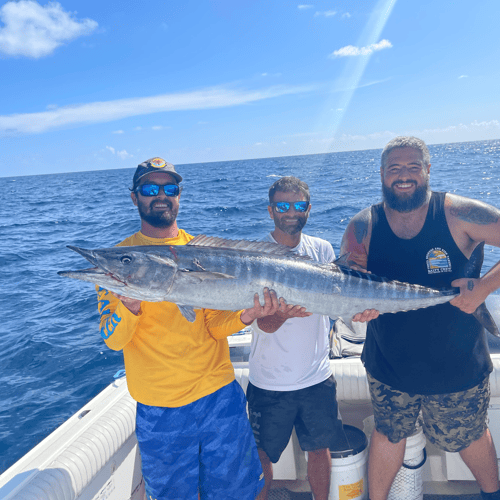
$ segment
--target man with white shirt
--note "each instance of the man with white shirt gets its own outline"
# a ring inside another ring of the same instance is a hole
[[[336,443],[347,444],[336,400],[336,384],[329,364],[329,336],[330,322],[328,316],[309,313],[299,306],[289,306],[286,312],[279,311],[273,315],[261,318],[253,323],[253,335],[249,367],[249,382],[247,393],[249,416],[265,476],[265,485],[257,499],[267,500],[273,477],[272,463],[276,463],[288,443],[294,426],[302,449],[308,452],[308,477],[315,500],[327,500],[329,495],[331,462],[329,448]],[[274,183],[269,190],[269,213],[276,227],[263,240],[277,243],[291,247],[300,255],[307,255],[317,262],[327,263],[334,262],[335,254],[330,243],[322,239],[301,234],[311,210],[309,189],[306,183],[294,177],[283,177]]]

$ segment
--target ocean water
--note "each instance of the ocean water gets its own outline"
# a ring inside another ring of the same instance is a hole
[[[2,317],[0,324],[0,473],[6,469],[50,433],[112,381],[115,373],[123,367],[122,353],[108,350],[99,334],[95,291],[91,284],[59,277],[57,271],[87,267],[84,260],[65,246],[72,245],[89,248],[112,246],[139,229],[139,218],[129,194],[134,168],[127,169],[20,177],[0,178],[0,263],[1,275],[0,300]],[[201,233],[230,238],[256,239],[274,227],[267,213],[267,193],[271,184],[281,176],[295,175],[308,183],[311,191],[312,211],[305,232],[329,240],[338,254],[341,238],[348,221],[360,210],[380,200],[379,150],[362,151],[200,164],[178,165],[177,169],[184,178],[178,225],[194,235]],[[500,140],[431,146],[431,187],[482,200],[500,208]],[[500,249],[486,247],[483,273],[500,259]]]

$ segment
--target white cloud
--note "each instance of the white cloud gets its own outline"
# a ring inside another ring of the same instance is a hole
[[[119,158],[124,159],[130,158],[134,156],[130,154],[125,150],[121,150],[123,151],[117,151],[116,154]]]
[[[391,42],[386,39],[384,39],[379,42],[363,47],[357,47],[350,45],[344,47],[340,49],[335,51],[329,55],[329,58],[345,57],[354,56],[365,56],[370,55],[374,52],[393,47],[392,46]]]
[[[282,73],[276,73],[270,74],[266,72],[263,73],[262,72],[260,76],[264,78],[267,77],[281,77],[282,75]]]
[[[496,130],[500,132],[500,121],[498,120],[484,121],[480,122],[475,120],[468,125],[460,123],[459,125],[452,125],[444,128],[430,129],[425,129],[420,132],[422,135],[432,133],[431,134],[463,131],[492,130]]]
[[[313,5],[305,4],[300,4],[299,6],[298,4],[298,9],[308,9],[313,8]]]
[[[351,16],[352,15],[348,12],[342,14],[342,18],[350,18]]]
[[[162,130],[163,128],[163,126],[159,125],[155,126],[152,126],[151,129],[156,131],[157,130]]]
[[[121,159],[125,159],[133,157],[134,156],[130,154],[125,150],[119,151],[114,148],[110,146],[106,146],[106,149],[112,153],[112,154],[117,156]]]
[[[468,78],[468,75],[462,75],[457,78],[459,79]]]
[[[117,130],[112,132],[114,134],[124,134],[124,131],[122,130]]]
[[[482,121],[475,120],[468,124],[450,125],[446,127],[429,129],[413,130],[385,131],[363,135],[359,135],[341,134],[338,139],[330,138],[319,139],[318,142],[333,142],[338,141],[342,143],[354,145],[357,149],[378,148],[382,148],[390,140],[398,135],[418,137],[430,144],[468,141],[494,139],[500,137],[500,120]]]
[[[318,16],[331,17],[336,15],[337,12],[336,11],[328,10],[330,11],[326,11],[320,12],[318,11],[313,15]]]
[[[38,58],[49,55],[59,46],[80,36],[89,34],[97,28],[98,23],[90,19],[77,20],[73,18],[71,13],[65,12],[60,4],[56,2],[50,2],[43,7],[33,0],[8,1],[0,9],[0,19],[4,25],[0,30],[0,52],[10,56],[24,56],[34,58]]]
[[[0,115],[0,134],[21,134],[40,133],[51,129],[95,123],[103,123],[130,117],[170,111],[212,109],[238,106],[266,99],[312,91],[316,87],[311,85],[302,87],[274,86],[258,90],[231,89],[222,87],[216,87],[183,93],[124,99],[68,106],[40,112],[9,115]]]

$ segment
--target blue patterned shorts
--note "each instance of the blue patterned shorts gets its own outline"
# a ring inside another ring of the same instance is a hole
[[[253,435],[246,412],[246,398],[238,382],[234,381],[215,392],[192,403],[178,408],[156,407],[137,403],[136,432],[142,459],[142,470],[146,485],[147,499],[152,500],[198,500],[198,491],[202,500],[254,500],[264,485],[263,475]]]

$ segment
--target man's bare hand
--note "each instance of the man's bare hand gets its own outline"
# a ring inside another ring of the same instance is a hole
[[[489,294],[481,289],[481,280],[472,278],[461,278],[454,280],[451,284],[451,286],[460,288],[460,295],[452,299],[450,303],[464,312],[470,314],[474,313],[477,308],[482,304],[488,295]]]
[[[280,307],[280,304],[274,290],[270,290],[266,287],[264,290],[264,305],[260,305],[259,295],[257,292],[254,296],[254,307],[244,310],[241,315],[240,318],[242,322],[248,325],[252,323],[255,319],[264,317],[276,313]]]
[[[355,314],[352,319],[353,322],[366,322],[377,318],[380,314],[378,310],[372,309],[368,309],[360,313]]]
[[[290,318],[303,317],[307,317],[312,315],[313,313],[307,312],[306,308],[299,305],[290,305],[282,298],[279,299],[280,304],[280,308],[278,310],[274,315],[281,318],[285,321]]]
[[[258,293],[254,297],[254,307],[243,311],[240,318],[243,323],[248,324],[252,323],[255,319],[259,319],[259,327],[264,317],[265,321],[269,320],[274,324],[279,323],[279,325],[272,331],[274,331],[288,319],[294,317],[306,317],[311,315],[312,313],[307,312],[305,308],[297,305],[290,305],[282,298],[278,298],[275,291],[264,288],[264,300],[265,302],[263,306],[260,303]]]
[[[265,332],[272,333],[276,331],[284,324],[287,319],[299,317],[302,318],[312,315],[312,313],[306,311],[306,308],[299,305],[295,305],[287,304],[285,300],[282,298],[277,299],[275,292],[271,290],[271,297],[273,301],[273,307],[268,309],[266,314],[259,315],[257,322],[258,327]]]
[[[109,292],[121,301],[127,309],[135,315],[138,315],[140,311],[141,305],[141,301],[139,300],[133,299],[117,294],[113,292]]]

